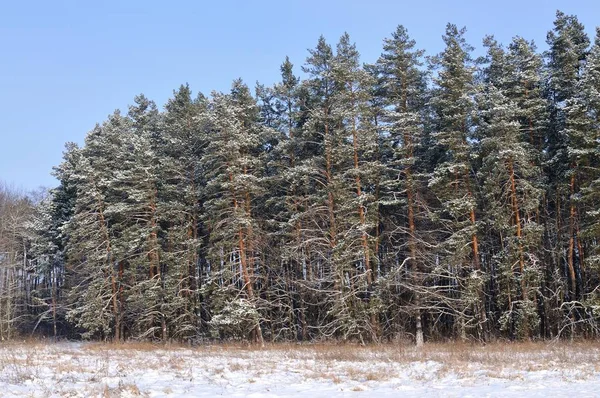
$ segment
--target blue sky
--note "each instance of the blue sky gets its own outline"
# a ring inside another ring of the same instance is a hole
[[[578,16],[593,39],[595,25],[600,25],[600,2],[592,0],[562,1],[399,1],[310,0],[298,1],[92,1],[0,1],[0,139],[0,180],[26,190],[55,186],[56,180],[50,174],[52,167],[60,162],[65,141],[82,142],[87,132],[118,108],[125,110],[136,94],[144,93],[161,107],[179,85],[188,82],[195,93],[228,90],[233,79],[241,77],[252,87],[256,81],[269,85],[277,81],[281,63],[288,54],[298,73],[307,55],[307,49],[315,46],[322,33],[333,46],[345,30],[356,43],[364,62],[372,62],[380,55],[382,42],[399,24],[403,24],[420,47],[431,55],[443,50],[442,36],[447,22],[467,27],[467,40],[480,52],[483,35],[494,34],[499,42],[508,43],[515,34],[535,41],[540,49],[546,49],[545,37],[552,24],[557,9]]]

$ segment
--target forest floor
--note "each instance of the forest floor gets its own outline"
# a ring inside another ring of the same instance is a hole
[[[232,345],[213,345],[197,347],[169,346],[136,343],[112,344],[66,342],[52,344],[34,341],[18,343],[0,343],[0,396],[5,397],[243,397],[284,397],[301,396],[334,398],[347,396],[408,397],[424,396],[465,397],[501,396],[506,397],[600,396],[600,342],[559,343],[495,343],[486,345],[454,343],[427,344],[421,350],[406,344],[395,345],[391,344],[368,346],[325,344],[275,344],[262,349]]]

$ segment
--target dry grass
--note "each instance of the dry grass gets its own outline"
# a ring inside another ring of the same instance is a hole
[[[97,342],[90,342],[85,345],[85,349],[89,351],[126,351],[153,352],[159,350],[167,350],[171,351],[181,349],[189,349],[188,345],[176,343],[160,343],[136,341],[128,341],[124,342],[107,343]]]
[[[414,370],[413,379],[422,381],[444,377],[453,374],[460,378],[489,377],[511,380],[519,380],[524,376],[519,372],[556,371],[565,373],[565,377],[570,378],[573,370],[578,372],[571,376],[575,379],[586,379],[600,372],[600,342],[592,341],[570,342],[505,342],[499,341],[486,344],[457,342],[443,343],[430,343],[419,349],[409,344],[376,344],[372,345],[315,343],[316,344],[268,344],[263,348],[255,346],[228,344],[208,346],[193,349],[199,355],[216,355],[231,358],[248,358],[254,355],[262,355],[268,363],[268,357],[281,357],[299,362],[306,368],[305,376],[309,378],[329,380],[337,384],[342,380],[353,380],[359,382],[374,382],[390,380],[398,376],[398,366],[414,363],[425,363],[430,362],[440,364],[434,369]],[[233,371],[242,370],[239,362],[228,366]],[[372,361],[376,361],[379,365],[373,368]],[[359,365],[365,363],[364,368]]]
[[[116,387],[110,387],[105,384],[102,389],[102,398],[117,398],[125,396],[134,397],[148,397],[150,394],[141,392],[135,383],[124,383],[120,382]]]
[[[0,354],[0,374],[12,383],[23,383],[28,380],[31,380],[37,376],[37,369],[34,352],[25,351],[13,349],[8,350],[3,350]]]
[[[364,391],[377,385],[395,380],[411,380],[420,384],[451,377],[471,384],[483,378],[489,378],[526,383],[527,372],[550,371],[567,381],[579,381],[600,376],[600,342],[496,342],[485,345],[455,342],[449,343],[430,343],[419,349],[409,344],[388,344],[370,345],[317,343],[313,344],[268,344],[263,348],[245,345],[221,344],[192,347],[180,345],[169,346],[147,343],[102,344],[98,343],[70,343],[48,344],[37,340],[24,343],[13,342],[0,345],[0,385],[20,385],[48,380],[40,387],[45,395],[68,396],[74,386],[85,384],[89,396],[111,397],[122,396],[147,396],[144,385],[136,383],[136,375],[163,374],[185,383],[210,383],[226,386],[232,380],[241,380],[250,385],[260,385],[270,382],[274,374],[284,374],[299,382],[310,381],[333,384],[345,390]],[[163,393],[167,395],[178,393],[170,387],[165,387]]]
[[[251,353],[275,353],[282,354],[291,359],[311,359],[327,362],[333,361],[360,362],[376,360],[403,363],[418,361],[435,361],[451,365],[467,363],[478,363],[493,366],[521,364],[524,370],[539,370],[554,365],[576,365],[586,362],[594,366],[600,357],[600,341],[585,341],[581,342],[496,342],[487,344],[455,342],[445,343],[430,343],[419,349],[411,345],[373,344],[375,345],[339,344],[269,344],[262,348],[255,346],[241,346],[230,344],[205,346],[193,349],[200,355],[220,355],[246,357]]]

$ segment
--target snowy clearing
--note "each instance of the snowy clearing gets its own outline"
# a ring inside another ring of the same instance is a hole
[[[596,396],[600,390],[600,344],[592,343],[570,344],[492,344],[487,346],[458,344],[431,344],[420,351],[410,346],[387,345],[363,347],[351,345],[273,345],[262,350],[235,346],[209,346],[196,348],[155,346],[148,344],[129,344],[115,345],[91,343],[64,343],[52,344],[32,343],[0,344],[0,395],[4,397],[202,397],[222,396],[243,397],[281,397],[302,396],[331,398],[350,396],[406,397],[417,396],[544,396]]]

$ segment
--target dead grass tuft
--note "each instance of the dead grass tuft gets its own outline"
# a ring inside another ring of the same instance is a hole
[[[125,383],[120,381],[116,387],[110,387],[106,384],[103,385],[101,396],[104,398],[116,398],[125,396],[134,397],[149,397],[149,394],[141,391],[135,383]]]
[[[240,371],[244,369],[244,366],[240,363],[235,362],[230,364],[229,365],[229,370],[232,371],[237,372],[235,371]]]

